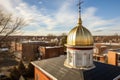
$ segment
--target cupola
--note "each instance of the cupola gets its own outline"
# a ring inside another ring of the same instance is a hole
[[[67,47],[67,58],[64,63],[65,66],[70,68],[81,69],[87,70],[91,69],[95,67],[93,63],[93,39],[92,35],[89,30],[84,27],[83,28],[80,12],[81,8],[80,6],[81,2],[79,2],[79,12],[78,25],[73,28],[69,33],[67,37],[67,44],[64,45]]]

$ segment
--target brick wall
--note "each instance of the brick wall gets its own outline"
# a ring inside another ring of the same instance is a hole
[[[29,44],[22,44],[22,57],[24,60],[28,60],[27,61],[36,59],[38,51],[38,48],[39,44],[31,44],[27,43]]]
[[[39,56],[39,55],[38,52],[39,54],[38,50],[39,46],[49,46],[47,45],[51,46],[55,45],[52,43],[38,42],[29,42],[27,43],[22,43],[22,56],[23,60],[28,60],[26,61],[33,60],[34,60],[38,58]]]
[[[11,52],[18,51],[22,51],[22,44],[17,42],[11,42],[10,46],[10,50]]]
[[[35,75],[34,73],[35,79],[33,80],[53,80],[50,78],[37,68],[35,66]]]
[[[117,63],[117,53],[113,51],[109,51],[108,54],[108,64],[117,65],[115,66],[119,65]]]
[[[53,57],[57,57],[63,54],[64,54],[64,48],[62,47],[53,47],[49,48],[45,47],[39,47],[39,51],[42,55],[42,59],[52,58]]]

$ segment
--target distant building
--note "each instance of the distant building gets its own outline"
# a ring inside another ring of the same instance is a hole
[[[49,42],[39,41],[30,41],[28,42],[23,42],[22,45],[22,59],[25,60],[29,61],[30,60],[34,60],[38,58],[39,56],[39,51],[38,50],[39,46],[54,46],[54,44]]]
[[[93,57],[95,58],[93,59],[101,62],[107,62],[107,52],[108,54],[107,50],[108,52],[108,47],[102,44],[95,44]]]
[[[118,49],[114,50],[116,49],[108,51],[108,64],[111,64],[116,66],[120,66],[120,49]]]
[[[19,42],[12,41],[10,45],[10,51],[13,52],[18,51],[22,51],[22,44]]]
[[[95,44],[94,53],[100,55],[107,53],[108,47],[106,45],[102,44]]]
[[[64,54],[64,47],[60,46],[48,46],[44,47],[40,46],[38,50],[39,50],[39,53],[41,57],[41,59],[47,59],[48,58],[57,57]]]
[[[104,62],[104,63],[113,64],[113,65],[117,65],[118,62],[120,61],[118,60],[117,56],[119,56],[120,50],[119,48],[120,48],[119,43],[96,43],[94,48],[94,54],[93,54],[94,60],[99,61],[99,62]],[[118,61],[118,62],[115,62],[115,61]],[[116,57],[115,57],[116,56]],[[114,62],[114,63],[113,63]]]

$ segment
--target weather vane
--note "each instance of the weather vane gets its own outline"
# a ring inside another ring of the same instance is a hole
[[[77,4],[79,13],[79,17],[81,17],[81,4],[84,2],[81,0],[79,0],[79,3]]]

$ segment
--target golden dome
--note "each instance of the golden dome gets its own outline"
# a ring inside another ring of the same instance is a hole
[[[80,17],[79,19],[78,26],[74,27],[69,33],[67,39],[67,45],[72,46],[93,46],[93,38],[91,34],[88,30],[87,28],[86,30],[86,28],[82,26],[82,22]]]

